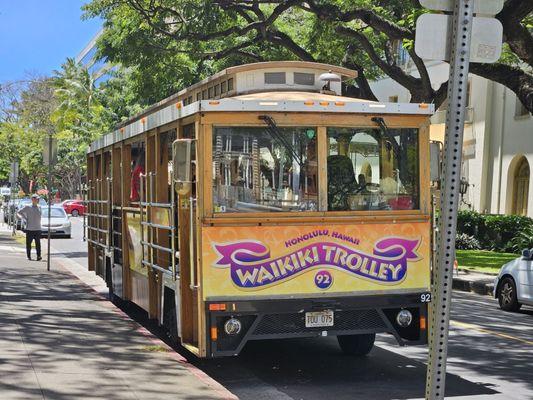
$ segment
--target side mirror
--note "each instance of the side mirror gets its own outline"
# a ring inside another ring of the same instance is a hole
[[[533,254],[532,254],[533,252],[529,249],[524,249],[522,252],[522,257],[527,260],[531,259]]]
[[[431,182],[436,182],[440,181],[441,176],[442,154],[442,143],[437,141],[431,141],[430,144],[430,178]]]
[[[190,193],[192,188],[192,153],[194,149],[194,139],[178,139],[173,142],[172,148],[173,170],[173,177],[175,184],[175,190],[180,195],[186,195]]]

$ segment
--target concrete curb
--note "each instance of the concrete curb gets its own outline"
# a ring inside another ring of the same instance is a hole
[[[482,295],[487,295],[492,296],[494,287],[493,279],[481,280],[475,280],[471,278],[465,277],[454,277],[453,280],[452,288],[456,290],[464,291],[469,292],[473,292]]]

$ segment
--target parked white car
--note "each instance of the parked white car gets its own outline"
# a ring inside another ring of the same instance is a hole
[[[41,208],[41,230],[43,235],[48,235],[48,229],[50,229],[51,236],[54,235],[61,235],[66,237],[71,238],[71,222],[63,207],[54,206],[49,210],[51,210],[50,217],[50,225],[48,225],[48,207]]]
[[[494,297],[498,299],[500,308],[506,311],[515,311],[519,310],[522,304],[533,306],[533,248],[522,251],[522,256],[502,266],[498,276],[495,280],[494,289]]]

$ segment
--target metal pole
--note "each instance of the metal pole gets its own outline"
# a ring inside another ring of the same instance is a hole
[[[87,213],[89,209],[87,201],[88,194],[87,193],[88,189],[86,184],[82,184],[81,187],[83,203],[84,207],[83,216],[83,241],[85,242],[87,239],[87,232],[86,234],[87,226],[86,213]]]
[[[469,67],[470,49],[474,2],[473,0],[455,0],[452,28],[452,51],[450,57],[450,71],[448,87],[448,106],[446,123],[441,200],[441,208],[437,245],[437,256],[434,274],[435,280],[433,287],[433,303],[431,309],[431,328],[429,342],[429,355],[426,388],[426,399],[431,400],[444,399],[449,322],[452,291],[453,268],[455,257],[455,242],[462,156],[462,150]]]
[[[47,177],[48,185],[48,219],[47,242],[47,271],[50,271],[50,263],[51,259],[50,250],[51,228],[50,230],[51,220],[51,189],[52,157],[52,137],[49,133],[48,140],[48,179]]]

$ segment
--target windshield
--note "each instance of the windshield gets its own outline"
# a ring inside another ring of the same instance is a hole
[[[332,128],[327,129],[328,145],[327,172],[328,176],[328,211],[367,210],[410,210],[419,208],[419,160],[418,129],[404,129]]]
[[[32,204],[32,203],[31,199],[23,199],[19,201],[19,205],[21,208]],[[46,206],[47,204],[47,202],[42,198],[40,198],[39,201],[39,206]]]
[[[225,127],[215,129],[213,137],[213,197],[214,211],[219,213],[230,212],[271,212],[308,210],[315,211],[317,207],[317,156],[316,129],[303,127],[293,128],[278,128],[275,133],[265,127]]]
[[[59,208],[51,208],[51,212],[50,216],[53,218],[62,218],[60,217],[66,218],[66,214],[64,210]],[[48,217],[48,208],[42,208],[41,210],[41,214],[43,218]]]

